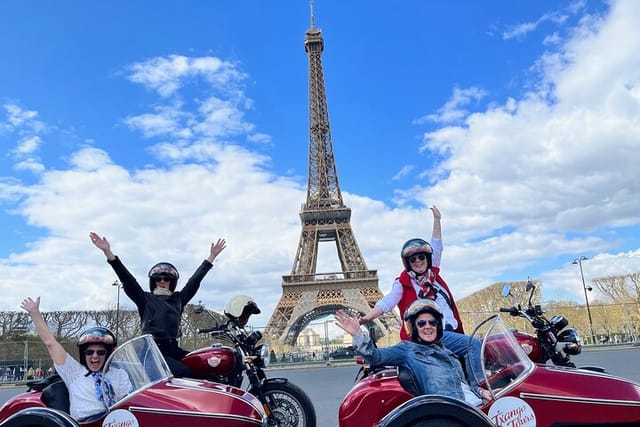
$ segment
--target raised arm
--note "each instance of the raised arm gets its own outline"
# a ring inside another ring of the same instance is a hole
[[[441,222],[441,214],[438,208],[435,205],[430,208],[432,212],[433,216],[433,223],[432,238],[438,239],[442,239]]]
[[[37,297],[35,301],[30,297],[26,297],[21,304],[21,308],[29,314],[33,322],[37,332],[42,341],[45,345],[54,363],[58,365],[64,364],[67,354],[62,345],[58,343],[45,321],[39,309],[40,297]]]
[[[375,319],[383,314],[383,312],[381,308],[377,306],[374,306],[367,314],[359,319],[359,323],[361,324],[365,324]]]

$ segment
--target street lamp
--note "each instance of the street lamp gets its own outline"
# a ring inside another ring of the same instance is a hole
[[[582,262],[588,260],[588,258],[584,256],[579,256],[581,257],[575,259],[571,264],[577,264],[579,265],[585,300],[588,313],[590,332],[591,333],[592,345],[595,344],[595,338],[593,328],[593,324],[592,319],[589,302],[588,300],[587,291],[592,291],[592,286],[586,286],[583,273]]]
[[[328,328],[329,320],[325,320],[324,323],[324,328],[325,340],[324,338],[325,344],[325,358],[328,363],[329,361],[329,345]]]
[[[121,284],[117,279],[112,285],[117,287],[117,295],[116,316],[116,328],[115,335],[116,341],[118,340],[119,322],[119,312],[120,310],[119,299]]]

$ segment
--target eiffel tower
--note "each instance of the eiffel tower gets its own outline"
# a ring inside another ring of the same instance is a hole
[[[320,30],[315,27],[313,9],[311,4],[311,27],[306,31],[304,44],[309,62],[309,161],[307,197],[300,213],[302,230],[296,255],[290,275],[283,276],[281,298],[265,329],[265,335],[283,344],[294,345],[299,334],[314,319],[333,314],[339,309],[365,314],[383,296],[378,285],[377,271],[368,269],[350,224],[351,209],[344,205],[338,181],[331,136],[322,64],[323,39]],[[317,273],[317,267],[319,242],[335,242],[341,268],[339,272]],[[400,325],[397,317],[391,313],[380,317],[373,321],[378,336],[386,335],[399,329]]]

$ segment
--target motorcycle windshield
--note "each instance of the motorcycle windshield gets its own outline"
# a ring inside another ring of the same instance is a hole
[[[128,340],[114,351],[105,364],[102,386],[104,399],[108,406],[112,406],[129,395],[149,387],[172,376],[171,371],[151,335],[145,335]]]
[[[481,386],[490,390],[495,395],[500,390],[510,388],[523,381],[534,369],[534,365],[517,342],[512,332],[508,329],[499,316],[495,315],[480,323],[474,331],[472,339],[478,339],[482,342],[481,353],[483,372],[474,374]]]

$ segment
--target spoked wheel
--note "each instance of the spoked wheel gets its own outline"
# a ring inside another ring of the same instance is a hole
[[[316,427],[316,421],[315,410],[311,401],[304,391],[292,383],[286,382],[280,383],[268,383],[264,385],[262,391],[266,398],[273,415],[269,420],[269,426],[280,427]]]

